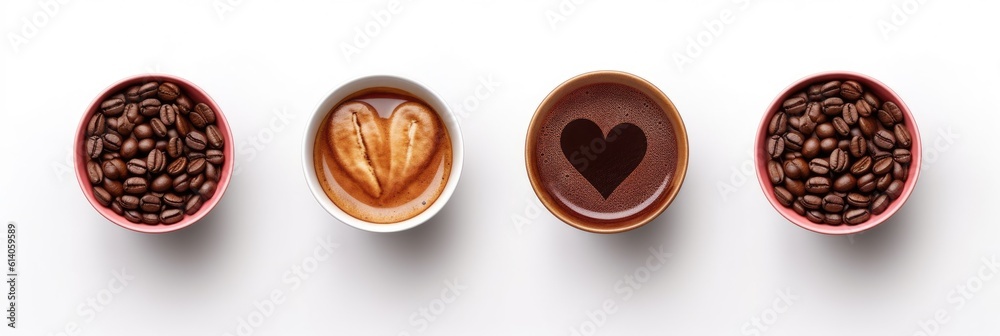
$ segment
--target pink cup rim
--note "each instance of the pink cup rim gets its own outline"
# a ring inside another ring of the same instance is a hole
[[[217,104],[203,89],[183,78],[167,74],[143,74],[124,78],[102,90],[88,106],[84,113],[77,130],[74,142],[74,164],[78,183],[85,197],[94,209],[108,220],[122,227],[133,231],[145,233],[163,233],[175,231],[188,227],[205,216],[216,206],[223,196],[230,183],[235,166],[234,145],[231,129],[222,109]],[[123,90],[133,85],[151,81],[169,81],[178,85],[194,102],[202,102],[208,105],[216,112],[216,124],[223,133],[224,141],[224,151],[226,159],[223,165],[215,194],[193,215],[187,215],[178,223],[167,225],[162,224],[150,225],[139,223],[133,223],[97,202],[86,172],[87,157],[82,149],[83,142],[86,137],[86,128],[92,114],[99,108],[99,104],[111,93]]]
[[[916,185],[920,172],[922,156],[922,148],[920,134],[915,120],[908,106],[893,90],[883,83],[867,75],[848,71],[829,71],[814,74],[801,78],[781,91],[774,99],[765,112],[758,129],[754,145],[754,160],[758,181],[763,193],[775,210],[789,221],[803,228],[814,232],[832,235],[841,235],[856,234],[872,228],[886,221],[899,210],[908,199]],[[897,200],[893,201],[885,211],[878,215],[874,215],[866,222],[855,226],[845,225],[834,226],[814,223],[796,213],[790,208],[786,208],[778,202],[768,175],[766,165],[770,158],[763,150],[763,142],[767,135],[767,128],[771,117],[779,109],[780,105],[789,94],[804,89],[814,83],[831,80],[855,80],[877,95],[883,101],[893,101],[904,114],[907,128],[910,132],[912,140],[911,151],[911,162],[902,194]]]

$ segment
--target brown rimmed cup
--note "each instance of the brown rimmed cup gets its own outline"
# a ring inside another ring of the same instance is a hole
[[[574,77],[556,87],[538,106],[527,131],[525,149],[526,170],[533,189],[543,205],[554,215],[565,223],[582,230],[595,233],[616,233],[635,229],[653,220],[669,206],[681,188],[686,172],[688,161],[687,133],[680,115],[668,97],[653,84],[635,75],[617,71],[594,71]],[[579,120],[592,121],[591,134],[599,134],[588,148],[614,148],[591,152],[595,162],[604,160],[605,153],[629,152],[641,145],[642,153],[620,158],[618,154],[611,154],[617,163],[600,164],[600,168],[628,161],[632,170],[610,170],[618,183],[609,188],[600,181],[602,174],[588,173],[571,146],[581,133],[575,125]],[[633,140],[639,138],[632,127],[639,128],[644,138],[643,142],[629,140],[612,144],[621,135]],[[621,211],[615,211],[613,204],[628,204],[622,201],[626,197],[634,204]],[[657,179],[653,184],[637,182],[648,182]],[[561,146],[558,152],[552,146]],[[649,124],[654,119],[660,123]],[[556,139],[554,131],[560,134]]]

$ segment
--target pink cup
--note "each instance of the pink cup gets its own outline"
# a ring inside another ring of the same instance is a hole
[[[841,235],[853,234],[867,230],[887,220],[901,208],[912,192],[918,178],[920,170],[922,154],[920,135],[914,119],[908,107],[899,96],[884,84],[866,75],[850,72],[836,71],[815,74],[799,80],[781,92],[769,106],[759,127],[755,143],[755,154],[754,158],[758,181],[766,197],[773,207],[784,217],[793,223],[808,230],[824,234]],[[771,182],[767,172],[767,163],[770,158],[763,146],[768,138],[767,131],[769,122],[774,113],[778,111],[786,98],[793,93],[802,91],[812,84],[825,82],[832,80],[854,80],[876,95],[883,101],[891,101],[897,104],[903,113],[906,126],[912,137],[911,158],[908,174],[901,196],[890,204],[884,212],[878,215],[872,215],[868,221],[858,225],[842,225],[834,226],[814,223],[778,202]]]
[[[220,107],[201,89],[185,79],[170,75],[162,74],[145,74],[126,78],[112,85],[101,92],[86,109],[77,131],[74,146],[75,170],[80,187],[88,201],[99,213],[110,221],[120,226],[134,231],[148,233],[163,233],[179,230],[191,225],[209,213],[217,204],[222,197],[230,182],[234,169],[234,143],[229,125]],[[190,98],[193,103],[204,103],[210,106],[216,115],[216,125],[223,134],[225,161],[221,168],[220,178],[217,185],[215,194],[209,199],[205,201],[200,209],[192,215],[187,215],[180,221],[174,224],[149,225],[140,223],[133,223],[97,202],[90,182],[87,177],[86,166],[88,158],[83,148],[86,137],[86,129],[89,119],[98,109],[100,105],[108,96],[132,86],[152,81],[162,82],[167,81],[174,83]]]

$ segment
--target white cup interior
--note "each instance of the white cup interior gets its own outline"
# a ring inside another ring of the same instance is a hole
[[[316,108],[305,133],[302,157],[305,178],[314,197],[326,211],[342,222],[359,229],[374,232],[394,232],[406,230],[417,226],[427,221],[440,211],[450,198],[456,188],[463,166],[464,151],[462,134],[459,123],[453,112],[441,98],[426,86],[411,80],[395,76],[383,75],[363,77],[350,81],[333,90]],[[332,109],[345,98],[362,90],[377,87],[386,87],[405,91],[422,100],[438,113],[450,136],[452,148],[452,166],[448,180],[442,193],[430,207],[414,217],[396,223],[386,224],[368,222],[350,215],[333,203],[324,191],[315,172],[313,154],[316,136],[323,120]]]

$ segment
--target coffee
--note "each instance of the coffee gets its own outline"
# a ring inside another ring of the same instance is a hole
[[[313,154],[314,170],[325,193],[340,209],[354,217],[368,222],[385,224],[401,222],[416,216],[430,207],[443,192],[450,176],[452,165],[452,151],[450,135],[438,113],[422,100],[402,91],[386,88],[374,88],[355,93],[337,104],[323,120],[316,136]]]
[[[148,82],[108,95],[88,120],[84,152],[88,159],[86,163],[87,177],[97,202],[133,223],[158,224],[173,224],[200,210],[203,199],[214,197],[216,185],[221,177],[218,172],[225,160],[222,150],[224,143],[223,137],[215,123],[215,112],[206,104],[191,101],[177,84],[167,82]],[[181,128],[191,119],[200,120],[193,128]],[[216,156],[210,164],[205,158],[206,150]],[[198,187],[192,189],[191,180],[199,180]]]
[[[831,225],[859,225],[886,211],[890,203],[901,197],[909,166],[911,140],[903,113],[895,103],[868,91],[862,84],[852,80],[842,81],[835,80],[812,84],[804,90],[785,97],[778,111],[768,118],[767,135],[763,150],[770,159],[767,165],[767,174],[778,203],[793,210],[813,223]]]
[[[586,85],[554,98],[557,102],[547,110],[541,110],[534,148],[529,147],[528,160],[533,160],[534,178],[555,203],[549,209],[597,229],[612,229],[627,221],[647,216],[651,211],[662,211],[664,202],[675,192],[673,182],[680,158],[677,129],[661,103],[637,88],[625,84],[606,82]]]

